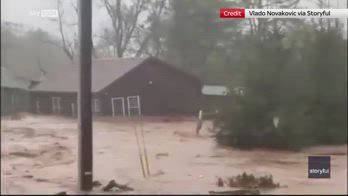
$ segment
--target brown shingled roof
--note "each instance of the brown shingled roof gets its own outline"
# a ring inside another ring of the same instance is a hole
[[[109,58],[107,59],[97,59],[92,61],[92,92],[98,92],[117,79],[121,77],[139,65],[148,58]],[[78,88],[78,80],[79,76],[78,67],[79,67],[77,63],[71,63],[73,64],[58,66],[60,67],[54,67],[49,70],[46,70],[47,73],[44,80],[40,84],[36,86],[30,91],[38,91],[61,92],[77,92]]]

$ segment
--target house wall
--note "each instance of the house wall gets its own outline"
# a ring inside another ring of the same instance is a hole
[[[1,116],[9,115],[20,112],[24,112],[28,111],[29,105],[29,96],[27,91],[20,89],[3,87],[1,89]]]
[[[148,60],[143,65],[136,68],[130,72],[124,77],[113,83],[102,91],[98,97],[102,100],[103,106],[102,104],[103,113],[107,115],[112,115],[111,99],[114,97],[123,97],[125,102],[126,114],[127,116],[127,96],[140,96],[141,108],[142,115],[189,115],[197,113],[201,96],[200,92],[201,90],[201,83],[194,78],[182,72],[163,64],[163,62],[155,60]]]
[[[77,117],[77,93],[52,92],[31,92],[30,95],[30,112],[40,114],[48,114],[55,115],[57,114],[53,113],[52,100],[53,97],[59,97],[61,100],[61,110],[60,114],[66,116]],[[37,113],[36,106],[36,101],[40,102],[39,103],[39,113]],[[97,98],[98,98],[95,94],[94,96],[93,94],[92,99]],[[92,113],[94,110],[94,105],[92,105]],[[72,104],[74,104],[74,110],[73,112]],[[101,114],[95,113],[94,115],[103,115]]]
[[[72,116],[72,112],[71,103],[75,103],[75,111],[77,112],[76,104],[77,100],[77,93],[71,93],[51,92],[31,92],[30,95],[30,111],[34,113],[37,113],[36,108],[36,101],[40,102],[39,103],[39,114],[54,114],[52,110],[52,97],[60,97],[61,99],[61,114],[64,115],[68,116]]]

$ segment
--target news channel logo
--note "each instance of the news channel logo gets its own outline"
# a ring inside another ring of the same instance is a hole
[[[308,156],[308,178],[330,178],[331,171],[330,164],[330,156]]]
[[[30,17],[31,16],[35,16],[43,18],[58,18],[58,10],[56,9],[44,9],[40,10],[33,10],[29,12]]]

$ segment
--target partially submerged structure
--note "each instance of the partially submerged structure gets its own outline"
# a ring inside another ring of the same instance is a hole
[[[200,80],[196,77],[180,70],[165,62],[153,57],[146,58],[119,58],[99,59],[93,60],[92,67],[92,92],[93,96],[92,105],[92,110],[95,115],[114,116],[155,115],[173,115],[178,114],[183,115],[187,114],[191,115],[197,113],[200,106],[201,92],[202,85]],[[77,112],[78,69],[78,63],[51,68],[53,70],[46,70],[45,80],[34,87],[30,89],[31,104],[31,111],[35,113],[48,114],[61,114],[75,116]]]
[[[225,107],[230,103],[231,95],[234,94],[242,96],[244,96],[245,92],[245,91],[244,87],[234,87],[232,90],[226,86],[222,85],[203,85],[202,90],[202,108],[205,112],[212,113],[218,113],[221,109]]]
[[[197,77],[187,73],[161,60],[154,57],[148,57],[146,58],[118,58],[96,59],[92,60],[92,111],[95,116],[115,116],[154,115],[162,116],[171,115],[197,115],[199,110],[202,110],[206,113],[214,114],[218,112],[229,103],[231,93],[244,94],[244,88],[240,87],[236,87],[231,90],[227,87],[222,85],[202,85],[202,82]],[[48,66],[47,70],[41,70],[41,77],[36,81],[26,79],[16,76],[11,70],[1,66],[1,114],[6,115],[19,112],[24,112],[28,111],[38,114],[46,114],[72,116],[77,116],[77,94],[79,83],[79,69],[78,62],[59,66]]]
[[[11,70],[6,67],[2,66],[1,67],[1,116],[10,115],[20,112],[23,112],[28,111],[29,107],[29,100],[28,88],[30,87],[31,81],[18,76]]]
[[[229,97],[230,91],[226,86],[220,85],[203,85],[202,90],[202,109],[206,112],[216,113],[222,109],[225,105],[227,102]]]

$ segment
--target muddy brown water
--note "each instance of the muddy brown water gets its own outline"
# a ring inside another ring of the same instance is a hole
[[[245,151],[217,146],[209,131],[211,126],[211,122],[204,122],[200,137],[196,135],[194,118],[155,118],[143,119],[143,126],[147,148],[151,177],[144,179],[142,175],[134,131],[134,125],[141,126],[138,121],[126,119],[116,120],[111,118],[95,119],[93,124],[94,134],[94,179],[99,181],[104,185],[112,179],[121,184],[127,184],[136,190],[125,193],[137,194],[206,194],[210,191],[225,191],[230,189],[224,187],[220,188],[215,185],[217,177],[226,178],[246,172],[256,176],[272,174],[274,181],[281,184],[281,188],[260,191],[261,193],[278,194],[347,194],[347,145],[337,146],[324,146],[308,148],[300,152],[281,151],[260,149]],[[75,119],[50,116],[27,116],[20,120],[1,120],[1,194],[52,194],[64,191],[71,194],[78,193],[77,186],[77,123]],[[331,155],[331,179],[308,179],[307,174],[307,159],[308,155]],[[97,187],[93,193],[102,193]]]

